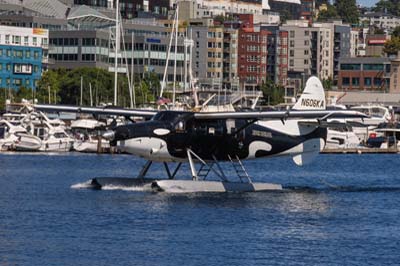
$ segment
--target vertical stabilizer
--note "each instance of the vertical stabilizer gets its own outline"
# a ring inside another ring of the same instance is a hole
[[[291,110],[325,110],[326,108],[325,92],[321,82],[317,77],[313,76],[307,80],[306,85],[302,94],[296,103]]]

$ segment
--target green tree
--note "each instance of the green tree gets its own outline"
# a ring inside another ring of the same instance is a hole
[[[390,56],[391,55],[397,55],[397,54],[400,50],[400,37],[392,37],[392,39],[388,41],[384,44],[384,48],[383,51]]]
[[[272,81],[271,80],[267,80],[261,87],[263,94],[264,101],[271,105],[275,105],[283,102],[284,100],[284,91],[285,91],[283,86],[276,84]]]
[[[336,19],[340,18],[337,12],[335,7],[331,5],[328,5],[327,8],[327,10],[322,10],[318,15],[318,21],[326,21],[330,19]]]
[[[59,95],[58,94],[60,89],[60,84],[59,75],[57,71],[53,70],[49,70],[49,71],[43,73],[42,77],[39,81],[38,85],[36,89],[35,98],[41,103],[57,103],[60,101],[60,97],[56,96],[57,98],[58,99],[54,100],[54,95]],[[50,100],[49,97],[49,89],[50,91]]]
[[[345,23],[354,24],[358,24],[359,20],[359,11],[356,4],[356,0],[336,0],[335,4],[336,10],[338,14],[342,19]]]
[[[392,37],[400,37],[400,26],[398,26],[394,28],[392,33]]]
[[[5,110],[5,103],[7,96],[7,89],[5,88],[0,88],[0,112],[4,110]]]
[[[322,80],[322,84],[324,89],[327,90],[331,89],[333,84],[333,81],[331,77],[327,78],[329,79],[324,79]]]
[[[399,0],[381,0],[375,5],[374,10],[374,11],[379,12],[385,12],[396,16],[400,16],[400,4]]]

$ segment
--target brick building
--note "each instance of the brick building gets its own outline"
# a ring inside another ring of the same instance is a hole
[[[253,21],[253,15],[249,14],[244,15],[239,15],[239,18],[242,24],[239,30],[238,49],[238,74],[240,82],[246,89],[259,88],[262,83],[266,81],[267,77],[267,39],[270,32],[254,26]]]
[[[356,58],[341,58],[339,64],[338,90],[360,90],[383,91],[388,91],[390,86],[391,61],[387,58],[367,57],[358,57]]]

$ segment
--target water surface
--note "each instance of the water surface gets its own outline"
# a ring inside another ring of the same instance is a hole
[[[35,154],[0,154],[0,265],[230,265],[394,265],[400,262],[400,173],[400,155],[320,155],[314,164],[298,168],[289,158],[249,161],[245,163],[250,175],[257,181],[281,183],[287,188],[282,192],[250,193],[181,194],[152,193],[140,191],[75,189],[70,187],[96,176],[136,176],[144,161],[133,156],[123,155],[91,155],[73,154],[57,155]],[[161,164],[156,166],[149,175],[163,176]],[[224,169],[230,165],[223,164]]]

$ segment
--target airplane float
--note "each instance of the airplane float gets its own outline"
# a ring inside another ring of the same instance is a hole
[[[200,192],[253,191],[278,190],[282,189],[281,184],[261,183],[255,183],[251,179],[243,165],[242,160],[267,158],[277,156],[291,156],[297,165],[301,165],[311,162],[325,146],[327,134],[328,120],[334,118],[367,117],[363,113],[349,110],[326,110],[326,105],[324,89],[319,79],[311,76],[306,83],[305,89],[299,99],[290,110],[284,111],[215,112],[215,113],[181,111],[164,111],[156,112],[152,111],[88,108],[67,107],[36,105],[36,108],[45,111],[61,111],[73,111],[88,112],[100,114],[112,114],[151,117],[148,121],[119,126],[102,134],[103,138],[110,140],[111,144],[116,146],[122,151],[139,156],[147,160],[137,178],[94,178],[91,183],[96,189],[106,185],[141,186],[149,186],[156,191],[179,192]],[[163,162],[168,179],[155,179],[146,177],[147,173],[153,162]],[[227,177],[219,163],[223,161],[231,162],[237,176],[234,181]],[[191,179],[179,180],[175,178],[183,163],[189,163]],[[217,181],[206,180],[211,172],[221,180]],[[171,162],[176,164],[175,169],[170,169]]]

